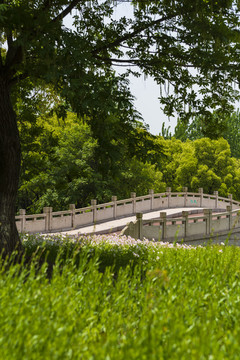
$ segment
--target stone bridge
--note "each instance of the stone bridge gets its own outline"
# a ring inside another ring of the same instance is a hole
[[[24,209],[20,210],[20,215],[16,215],[16,224],[19,232],[38,233],[46,233],[67,232],[72,233],[75,228],[75,233],[84,233],[87,227],[92,229],[91,233],[97,232],[96,228],[102,224],[103,233],[109,231],[104,231],[104,224],[113,222],[112,231],[118,229],[123,228],[132,216],[137,215],[136,221],[132,221],[123,229],[122,234],[129,235],[133,237],[142,239],[144,237],[151,239],[166,241],[185,241],[196,244],[203,239],[217,241],[223,241],[229,235],[234,242],[240,233],[240,226],[238,209],[240,209],[240,202],[234,201],[230,194],[227,198],[219,197],[216,190],[213,195],[204,194],[202,189],[197,193],[187,191],[184,187],[182,192],[171,192],[171,188],[167,188],[165,193],[155,194],[153,190],[150,190],[148,195],[136,197],[136,193],[132,193],[130,198],[118,201],[116,196],[112,196],[112,201],[104,204],[97,204],[96,200],[91,200],[91,206],[78,209],[72,203],[69,207],[69,210],[53,212],[51,207],[44,208],[42,214],[27,215]],[[177,211],[172,211],[172,216],[177,216],[177,218],[170,218],[167,214],[170,209],[177,209]],[[197,216],[192,217],[194,212],[202,212]],[[148,219],[143,219],[142,214],[148,215]],[[120,225],[117,227],[113,225],[118,221]],[[190,211],[181,211],[184,208]],[[152,213],[153,218],[150,218]]]

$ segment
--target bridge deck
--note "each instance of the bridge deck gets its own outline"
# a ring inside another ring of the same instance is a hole
[[[102,223],[89,226],[83,227],[73,230],[66,231],[60,232],[55,232],[54,234],[59,234],[71,236],[75,236],[79,234],[103,234],[116,232],[121,230],[130,222],[136,220],[136,215],[131,216],[109,221]],[[191,212],[200,213],[203,211],[203,208],[199,208],[193,207],[195,208],[182,208],[168,209],[160,210],[167,213],[167,216],[174,216],[181,215],[183,211],[187,211]],[[143,220],[155,219],[159,218],[160,211],[156,211],[152,212],[148,212],[143,214]]]

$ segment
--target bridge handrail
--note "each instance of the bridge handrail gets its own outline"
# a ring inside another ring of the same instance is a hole
[[[171,188],[167,188],[165,192],[155,194],[153,190],[149,190],[149,194],[141,196],[137,196],[133,191],[130,198],[119,200],[114,195],[111,201],[106,203],[98,204],[96,200],[92,200],[90,206],[76,209],[74,204],[70,204],[68,210],[52,212],[52,207],[45,207],[42,214],[38,214],[26,215],[26,211],[23,209],[20,210],[20,214],[15,217],[17,226],[20,232],[46,232],[67,230],[81,227],[132,215],[138,212],[146,212],[159,210],[168,208],[181,207],[201,207],[222,208],[228,204],[234,207],[240,207],[240,202],[233,200],[231,195],[227,198],[218,196],[217,190],[212,194],[204,194],[203,189],[199,189],[199,192],[188,192],[186,187],[180,192],[171,192]]]
[[[160,212],[159,218],[143,220],[142,213],[137,213],[135,222],[131,222],[122,230],[122,235],[130,236],[139,239],[147,238],[148,239],[167,241],[174,241],[184,239],[184,241],[188,240],[192,240],[197,237],[202,240],[208,236],[218,237],[223,234],[226,235],[226,232],[237,231],[240,233],[240,210],[236,209],[232,210],[232,206],[228,205],[226,211],[220,213],[218,212],[213,214],[212,209],[203,209],[204,215],[191,217],[189,211],[182,211],[182,216],[174,218],[168,218],[166,212]],[[206,223],[203,227],[201,223]]]
[[[64,211],[60,211],[52,212],[52,216],[59,216],[68,215],[72,214],[72,211],[70,210],[62,210]]]
[[[79,208],[75,208],[75,214],[87,212],[92,211],[93,207],[91,206],[87,206],[89,207]]]

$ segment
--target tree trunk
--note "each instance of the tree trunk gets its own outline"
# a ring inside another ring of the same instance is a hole
[[[7,79],[0,77],[0,252],[5,256],[10,254],[15,250],[20,251],[22,247],[16,226],[15,219],[15,208],[18,186],[21,159],[19,134],[17,126],[16,117],[10,98],[10,88]]]

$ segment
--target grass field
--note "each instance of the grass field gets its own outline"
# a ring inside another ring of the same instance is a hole
[[[212,360],[240,359],[240,248],[227,246],[192,247],[137,241],[116,236],[98,236],[91,238],[82,238],[72,242],[58,238],[41,240],[39,236],[24,236],[24,243],[28,256],[32,256],[31,265],[10,265],[2,260],[0,274],[0,359],[6,360],[25,359],[87,359],[105,360],[152,359],[207,359]],[[39,257],[42,265],[39,270]]]

